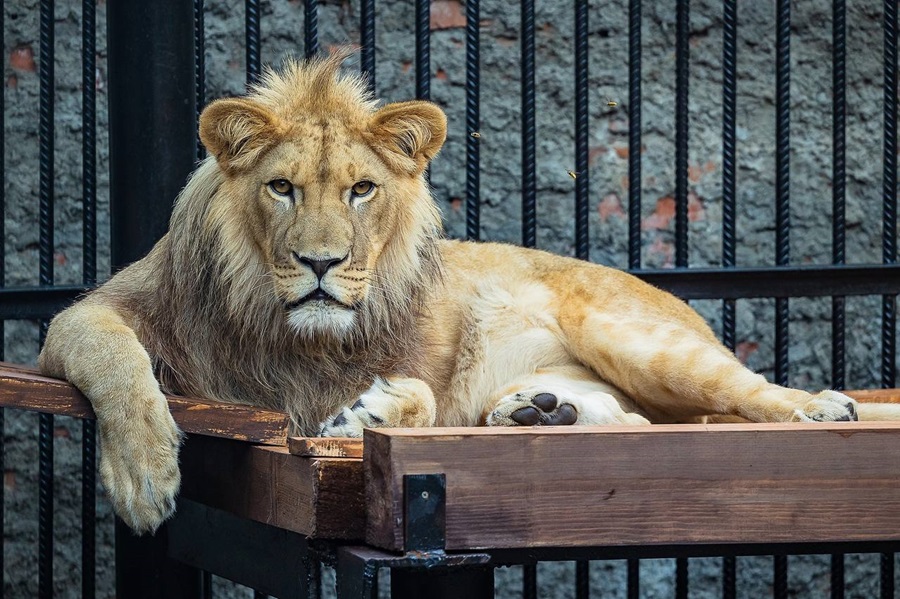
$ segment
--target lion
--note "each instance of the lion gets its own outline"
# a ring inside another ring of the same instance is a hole
[[[152,532],[173,513],[180,480],[178,456],[181,437],[162,392],[248,404],[287,412],[294,434],[357,437],[368,427],[595,425],[691,422],[713,414],[758,422],[854,420],[889,416],[888,407],[863,405],[828,389],[817,394],[778,386],[744,367],[686,303],[621,271],[549,253],[502,244],[455,241],[442,238],[441,216],[423,173],[446,139],[447,123],[441,108],[426,101],[409,101],[379,106],[361,76],[340,71],[344,55],[288,62],[279,71],[269,70],[245,97],[215,100],[200,115],[200,137],[208,152],[177,199],[168,232],[148,254],[53,319],[38,363],[44,373],[69,380],[92,402],[100,431],[100,475],[117,514],[136,532]]]

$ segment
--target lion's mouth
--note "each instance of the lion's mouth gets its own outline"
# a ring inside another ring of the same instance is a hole
[[[309,302],[316,301],[320,301],[333,304],[344,305],[333,296],[321,288],[317,288],[303,297],[286,304],[287,310],[291,310]]]

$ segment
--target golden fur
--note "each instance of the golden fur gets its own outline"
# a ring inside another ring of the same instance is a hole
[[[829,390],[818,395],[774,386],[742,366],[717,340],[705,322],[683,302],[620,271],[512,246],[442,241],[439,214],[422,173],[445,139],[444,113],[428,102],[403,102],[378,108],[361,77],[338,73],[340,55],[307,63],[291,62],[279,73],[268,72],[247,97],[214,101],[201,116],[200,134],[211,156],[200,165],[177,200],[168,232],[149,254],[53,320],[39,363],[45,373],[70,379],[94,403],[101,434],[101,475],[118,513],[137,531],[153,530],[172,512],[179,481],[177,462],[179,434],[159,390],[282,409],[289,413],[298,434],[359,435],[366,426],[573,424],[680,422],[718,414],[758,421],[855,419],[855,401]]]

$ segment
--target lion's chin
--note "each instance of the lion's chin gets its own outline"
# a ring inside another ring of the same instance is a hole
[[[304,303],[290,310],[288,317],[288,324],[299,334],[310,337],[319,336],[328,336],[340,339],[345,337],[354,327],[356,320],[356,314],[354,310],[348,308],[329,301],[312,300]]]

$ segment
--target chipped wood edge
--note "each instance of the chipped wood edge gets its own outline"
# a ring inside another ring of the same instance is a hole
[[[356,438],[334,438],[288,437],[288,447],[291,454],[304,457],[316,457],[349,458],[358,459],[363,457],[363,440]]]

